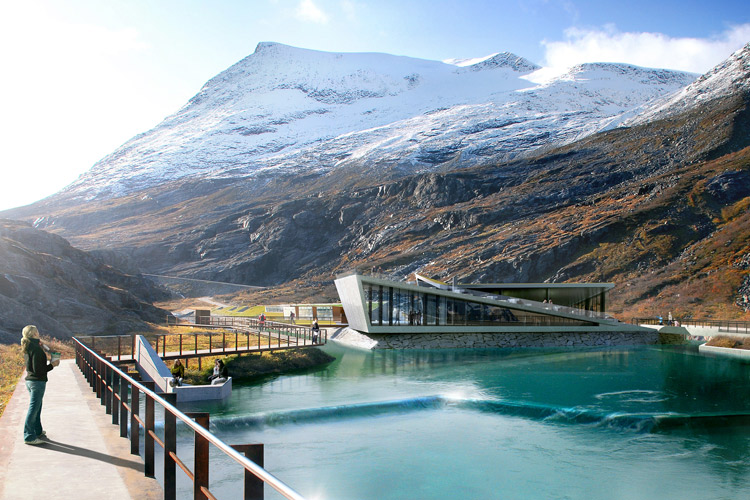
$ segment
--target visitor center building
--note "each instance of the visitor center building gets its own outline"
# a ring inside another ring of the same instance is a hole
[[[605,313],[607,294],[615,285],[604,283],[481,284],[445,283],[415,273],[416,282],[396,282],[378,277],[354,273],[337,277],[335,284],[350,327],[333,339],[369,348],[452,347],[512,347],[643,344],[656,342],[654,331],[621,322]]]

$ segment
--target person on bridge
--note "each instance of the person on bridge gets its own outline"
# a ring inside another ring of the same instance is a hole
[[[218,385],[223,383],[227,381],[229,377],[228,370],[223,361],[219,359],[216,359],[214,368],[213,373],[209,378],[211,381],[211,385]]]
[[[37,445],[45,443],[46,433],[43,429],[41,421],[41,414],[43,398],[48,380],[47,373],[59,364],[59,360],[48,363],[46,354],[40,342],[38,329],[33,325],[27,325],[22,331],[22,338],[21,343],[24,356],[27,374],[26,379],[26,386],[30,396],[29,407],[24,426],[24,444]]]
[[[318,319],[314,319],[311,330],[312,330],[312,341],[313,343],[317,343],[320,332],[320,329],[317,320]]]

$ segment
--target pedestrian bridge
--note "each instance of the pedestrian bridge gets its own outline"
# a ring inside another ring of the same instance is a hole
[[[691,337],[695,340],[708,340],[709,338],[722,336],[742,338],[750,336],[750,322],[745,321],[727,320],[694,320],[696,319],[682,321],[676,320],[670,325],[662,320],[651,318],[637,318],[632,321],[643,327],[656,329],[661,333],[667,334],[680,335]]]
[[[179,359],[185,360],[186,369],[191,360],[197,361],[199,369],[203,368],[201,358],[239,354],[311,347],[325,345],[328,340],[328,330],[324,328],[316,330],[310,327],[270,321],[260,322],[255,318],[235,317],[212,317],[204,318],[208,324],[182,323],[175,325],[186,327],[192,331],[188,333],[175,333],[159,334],[147,337],[152,347],[164,361]],[[136,334],[131,335],[77,336],[80,340],[93,349],[105,355],[112,361],[119,364],[134,363],[137,347]]]

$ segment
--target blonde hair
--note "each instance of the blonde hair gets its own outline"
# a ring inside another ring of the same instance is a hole
[[[32,339],[39,339],[39,333],[37,327],[33,325],[28,325],[22,329],[22,337],[21,344],[23,352],[27,352]]]

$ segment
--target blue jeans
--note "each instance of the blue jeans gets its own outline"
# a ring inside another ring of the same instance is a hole
[[[34,381],[26,380],[26,386],[30,394],[30,401],[24,427],[24,441],[31,441],[39,437],[43,430],[41,422],[41,418],[42,402],[46,387],[46,381]]]

